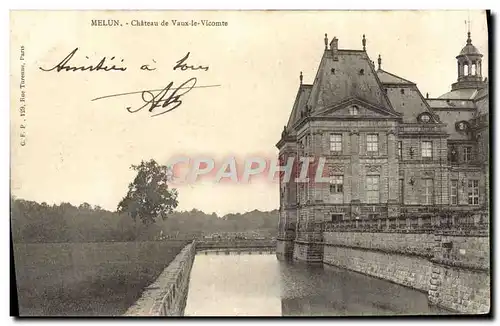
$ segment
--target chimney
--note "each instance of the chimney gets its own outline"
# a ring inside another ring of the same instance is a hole
[[[333,59],[334,61],[338,61],[338,40],[335,36],[330,43],[330,49],[332,52]]]

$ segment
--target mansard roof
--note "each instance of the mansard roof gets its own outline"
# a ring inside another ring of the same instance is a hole
[[[378,68],[377,73],[378,77],[380,80],[382,84],[394,84],[411,85],[416,84],[412,82],[403,78]]]
[[[396,111],[402,114],[403,118],[403,122],[408,123],[416,123],[419,115],[424,112],[428,112],[432,115],[434,115],[431,108],[424,98],[419,90],[415,84],[411,84],[409,87],[405,86],[404,88],[398,87],[387,87],[387,95]]]
[[[453,90],[444,94],[440,96],[439,95],[439,99],[458,99],[465,100],[472,99],[475,95],[477,93],[477,89],[473,88],[469,88],[465,89],[459,89]]]
[[[328,49],[325,37],[325,49],[312,85],[302,84],[302,74],[301,81],[286,128],[289,135],[295,134],[294,126],[305,116],[314,117],[338,111],[335,115],[342,116],[341,106],[352,101],[357,101],[367,108],[372,108],[393,117],[397,117],[406,123],[415,123],[421,113],[428,112],[434,117],[434,121],[448,124],[448,133],[456,137],[455,122],[472,118],[478,111],[479,107],[485,107],[482,111],[488,112],[488,85],[487,81],[479,83],[479,87],[465,87],[453,90],[437,98],[431,99],[425,99],[415,83],[411,81],[381,69],[381,60],[379,55],[379,69],[376,70],[365,49],[359,50],[338,49],[338,41],[335,37]]]
[[[366,52],[359,50],[344,50],[338,49],[334,58],[332,50],[329,49],[324,51],[313,85],[310,96],[307,102],[307,106],[314,112],[341,102],[350,98],[358,98],[373,105],[384,108],[387,110],[394,111],[386,95],[382,85]]]
[[[287,129],[293,132],[292,127],[300,118],[300,112],[305,111],[305,106],[308,99],[310,95],[311,91],[313,85],[301,84],[299,87],[293,107],[287,125]]]

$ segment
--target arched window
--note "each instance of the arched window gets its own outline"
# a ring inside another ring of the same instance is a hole
[[[474,75],[476,75],[476,64],[472,64],[471,70],[471,74]]]
[[[468,64],[464,64],[464,73],[465,77],[467,75],[469,75],[469,68]]]

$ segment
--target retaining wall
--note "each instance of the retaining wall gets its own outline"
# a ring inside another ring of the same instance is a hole
[[[340,267],[383,279],[419,290],[427,292],[430,303],[457,312],[480,314],[488,313],[490,309],[489,237],[481,233],[474,234],[470,232],[466,234],[452,233],[435,233],[431,234],[419,233],[363,232],[324,232],[323,263]]]
[[[188,292],[190,275],[191,270],[196,253],[196,244],[193,242],[182,249],[181,251],[152,284],[145,288],[141,296],[127,311],[123,316],[183,316]]]

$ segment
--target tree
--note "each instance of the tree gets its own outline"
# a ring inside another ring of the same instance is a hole
[[[92,207],[89,203],[85,202],[79,205],[79,209],[87,210],[91,210],[92,208]]]
[[[121,213],[128,213],[135,221],[138,216],[144,224],[148,224],[155,223],[157,218],[161,217],[164,221],[170,213],[171,214],[178,204],[177,198],[178,194],[176,189],[169,189],[167,183],[170,179],[169,168],[163,165],[159,165],[156,161],[152,160],[147,162],[141,161],[140,165],[132,165],[131,169],[138,172],[133,182],[129,184],[127,195],[119,202],[117,210]]]

